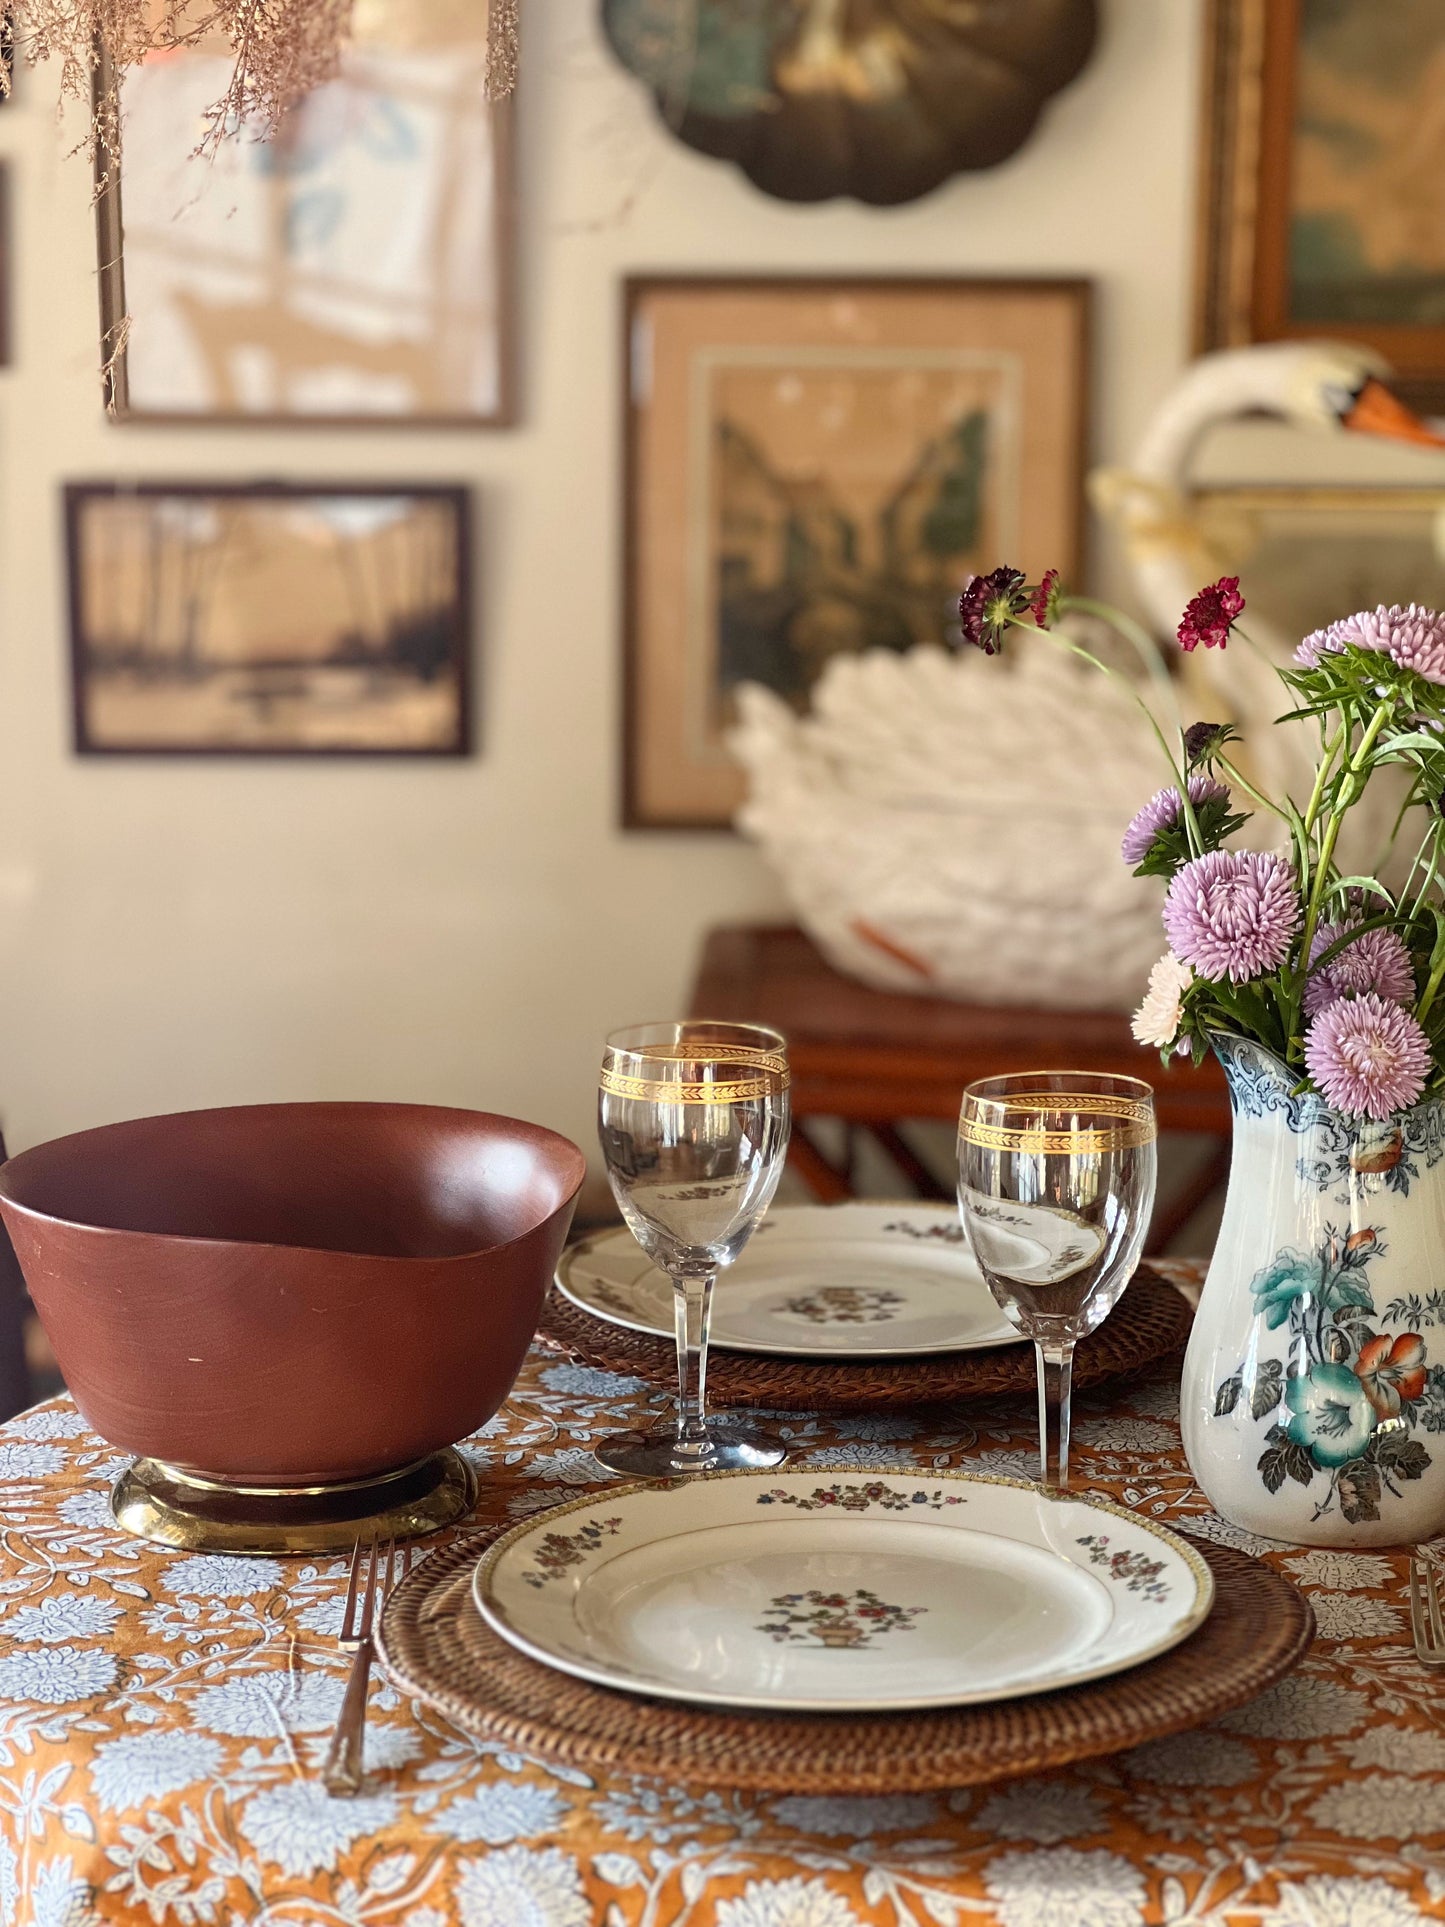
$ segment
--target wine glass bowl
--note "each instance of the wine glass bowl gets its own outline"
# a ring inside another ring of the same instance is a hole
[[[780,1034],[759,1026],[686,1021],[640,1025],[612,1035],[605,1046],[599,1092],[599,1136],[610,1185],[627,1225],[648,1257],[672,1278],[678,1358],[678,1410],[675,1431],[658,1435],[623,1434],[602,1442],[596,1456],[610,1469],[636,1477],[671,1478],[708,1470],[767,1467],[781,1462],[785,1448],[760,1427],[708,1420],[705,1399],[707,1345],[716,1272],[734,1262],[769,1206],[782,1174],[790,1123],[786,1045]]]
[[[964,1091],[959,1122],[959,1207],[969,1244],[996,1301],[1015,1328],[1034,1341],[1038,1360],[1043,1484],[1066,1491],[1073,1346],[1107,1317],[1135,1271],[1147,1231],[1155,1190],[1157,1133],[1152,1088],[1135,1078],[1098,1073],[1036,1072],[980,1080]]]

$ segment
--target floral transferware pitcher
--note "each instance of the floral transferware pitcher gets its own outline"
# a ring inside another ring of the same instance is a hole
[[[1315,1093],[1291,1094],[1299,1080],[1256,1041],[1220,1037],[1215,1046],[1229,1080],[1234,1117],[1234,1146],[1225,1214],[1185,1360],[1182,1400],[1183,1441],[1194,1476],[1220,1515],[1269,1539],[1352,1547],[1415,1542],[1445,1530],[1445,1101],[1426,1101],[1382,1124],[1343,1117]]]

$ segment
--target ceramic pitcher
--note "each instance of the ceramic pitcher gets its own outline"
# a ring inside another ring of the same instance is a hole
[[[1232,1163],[1224,1218],[1187,1352],[1182,1389],[1183,1439],[1195,1480],[1224,1519],[1264,1537],[1316,1546],[1355,1547],[1411,1543],[1445,1530],[1445,1104],[1431,1100],[1380,1125],[1346,1118],[1314,1094],[1291,1095],[1296,1079],[1271,1053],[1249,1040],[1220,1038],[1215,1045],[1229,1081],[1234,1119]]]

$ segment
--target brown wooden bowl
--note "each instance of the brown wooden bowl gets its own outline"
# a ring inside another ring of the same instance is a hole
[[[555,1132],[507,1117],[432,1106],[333,1102],[214,1109],[131,1121],[60,1138],[20,1154],[0,1168],[0,1210],[66,1383],[90,1426],[117,1447],[203,1478],[248,1486],[305,1487],[366,1478],[416,1462],[475,1431],[502,1406],[524,1359],[567,1232],[586,1164],[579,1148]]]

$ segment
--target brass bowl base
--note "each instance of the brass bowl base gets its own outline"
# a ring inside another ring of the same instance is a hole
[[[473,1471],[459,1453],[449,1448],[404,1468],[367,1479],[301,1488],[255,1487],[204,1480],[152,1459],[140,1458],[123,1475],[112,1493],[111,1507],[120,1529],[138,1538],[179,1550],[239,1554],[309,1554],[350,1550],[359,1538],[411,1540],[453,1524],[470,1510],[477,1496]]]

